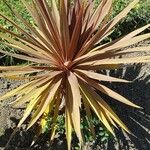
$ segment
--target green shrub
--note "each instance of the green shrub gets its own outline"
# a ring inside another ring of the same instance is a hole
[[[30,21],[31,23],[32,21],[32,19],[29,14],[26,10],[25,8],[20,1],[21,0],[7,0],[8,3],[11,4],[12,8],[15,7],[15,10],[17,7],[17,11],[20,12],[23,17],[24,18]],[[5,3],[5,2],[1,0],[0,3],[0,12],[1,12],[6,16],[10,18],[16,22],[16,23],[21,25],[22,28],[26,28],[25,27],[22,22],[19,21],[16,16],[12,14],[11,10],[9,8]],[[22,63],[23,62],[17,59],[12,58],[14,57],[8,56],[2,55],[2,57],[0,54],[0,64],[3,65],[13,65]],[[18,32],[16,28],[14,28],[12,24],[8,22],[4,19],[0,17],[0,25],[16,33]],[[13,51],[13,49],[6,46],[0,43],[0,49],[7,49],[9,51]]]
[[[140,3],[135,6],[135,7],[124,20],[121,21],[116,28],[114,33],[113,33],[111,37],[114,39],[119,36],[124,35],[130,32],[135,29],[144,25],[150,23],[150,8],[149,10],[150,6],[150,0],[141,0]],[[115,0],[114,5],[114,9],[112,15],[113,17],[117,14],[122,10],[123,10],[124,7],[127,6],[128,3],[132,1],[130,0]],[[149,30],[145,31],[146,32]]]
[[[133,30],[146,24],[150,23],[150,0],[141,0],[135,7],[128,15],[128,16],[121,21],[116,27],[114,33],[110,36],[108,40],[116,39],[118,36],[125,35]],[[114,0],[112,15],[112,19],[115,16],[125,8],[132,0]],[[96,6],[99,2],[99,0],[96,0]],[[149,30],[144,31],[146,32]]]

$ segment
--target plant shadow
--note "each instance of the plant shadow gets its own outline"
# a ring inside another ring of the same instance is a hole
[[[122,69],[115,71],[110,71],[109,74],[116,77],[123,78],[134,82],[126,84],[119,83],[111,84],[107,84],[107,86],[124,96],[130,100],[134,103],[142,107],[144,109],[134,109],[111,99],[109,97],[105,97],[105,100],[110,104],[121,119],[127,126],[130,130],[132,134],[128,134],[124,132],[120,129],[120,130],[116,129],[116,137],[115,139],[110,136],[107,144],[103,145],[99,141],[100,140],[96,138],[95,145],[90,145],[90,149],[94,149],[111,150],[130,150],[135,149],[142,150],[146,150],[150,149],[150,81],[150,75],[145,75],[141,77],[140,72],[144,66],[138,65],[134,67],[127,67],[126,70]],[[51,150],[49,149],[58,150],[62,150],[67,149],[66,145],[66,141],[64,141],[65,137],[63,136],[55,139],[53,143],[49,143],[49,134],[44,134],[39,137],[35,143],[31,147],[31,144],[35,138],[34,136],[36,131],[34,127],[27,131],[23,130],[18,131],[15,135],[10,143],[10,146],[6,150],[43,150]],[[5,130],[4,135],[0,136],[0,147],[5,147],[13,130],[11,127]],[[17,124],[18,120],[11,118],[11,120]],[[100,148],[99,145],[102,145]]]
[[[33,126],[32,128],[26,131],[26,130],[22,128],[17,131],[14,135],[8,145],[8,142],[9,140],[14,131],[15,130],[11,128],[7,128],[2,136],[0,136],[0,149],[5,150],[62,150],[67,149],[66,144],[67,146],[64,136],[62,136],[58,138],[54,139],[54,140],[51,144],[50,141],[50,134],[48,133],[42,134],[37,137],[38,136],[36,136],[39,130],[38,130],[37,126]],[[19,120],[18,120],[15,118],[10,118],[11,120],[17,124]],[[7,148],[6,146],[7,144]]]
[[[118,102],[118,106],[117,104],[116,106],[117,102],[112,101],[112,99],[108,100],[111,105],[114,106],[115,111],[121,119],[124,122],[131,132],[131,134],[128,134],[121,130],[116,130],[116,140],[112,139],[112,138],[108,140],[107,150],[130,150],[134,148],[140,150],[146,150],[150,149],[150,76],[148,72],[142,76],[141,75],[141,70],[143,70],[144,66],[143,66],[139,64],[139,65],[132,67],[127,67],[125,71],[121,69],[118,71],[110,71],[110,75],[117,77],[122,77],[130,81],[133,80],[133,82],[128,84],[122,84],[118,83],[109,85],[109,87],[110,87],[119,93],[127,98],[134,103],[142,107],[142,109],[134,109]],[[144,69],[145,72],[148,71]]]

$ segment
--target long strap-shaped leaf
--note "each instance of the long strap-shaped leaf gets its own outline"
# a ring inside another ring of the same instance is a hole
[[[10,97],[11,96],[17,95],[17,94],[22,92],[22,94],[24,90],[25,92],[29,86],[36,83],[37,82],[41,80],[42,79],[36,79],[38,80],[34,80],[32,81],[27,83],[20,86],[15,89],[8,92],[2,96],[0,97],[0,101],[1,101]]]
[[[51,3],[52,12],[53,16],[56,20],[56,24],[60,34],[60,17],[58,9],[57,4],[55,0],[52,0]]]
[[[101,30],[98,31],[91,39],[84,47],[85,48],[82,48],[79,52],[77,56],[79,57],[80,56],[83,54],[89,49],[101,38],[110,32],[110,31],[120,20],[126,16],[135,5],[136,4],[140,1],[139,0],[135,0],[131,3],[119,14],[111,21]]]
[[[33,109],[37,103],[39,100],[40,102],[40,94],[51,84],[49,83],[48,83],[42,87],[39,89],[37,90],[39,91],[35,91],[39,93],[34,96],[33,96],[31,92],[31,94],[29,98],[30,98],[30,103],[29,103],[27,108],[26,109],[24,114],[22,118],[19,122],[17,126],[18,127],[22,126],[21,125],[26,119],[30,114]]]
[[[6,72],[0,73],[0,77],[4,77],[3,78],[8,76],[12,76],[17,75],[15,76],[22,75],[33,73],[39,72],[41,71],[35,70],[31,71],[19,71],[15,72],[17,71],[10,72]]]
[[[19,44],[21,44],[19,41],[17,46],[17,44],[14,45],[14,44],[3,42],[0,41],[0,43],[7,46],[11,48],[15,48],[13,49],[20,51],[21,53],[25,53],[27,55],[32,57],[33,56],[39,59],[47,59],[48,61],[48,57],[46,57],[43,55],[35,51],[29,47],[28,47],[24,45],[22,46],[28,48],[26,49],[25,49],[21,47],[19,47]],[[10,38],[11,40],[9,41],[12,41],[14,39]],[[15,40],[14,41],[16,44],[17,43]],[[8,39],[6,36],[7,40],[8,42]],[[49,61],[52,62],[52,60]]]
[[[44,18],[51,33],[54,40],[57,44],[57,49],[55,49],[56,51],[55,51],[60,57],[60,53],[62,53],[62,44],[60,40],[60,37],[58,29],[56,28],[55,21],[52,17],[51,13],[49,11],[48,5],[46,1],[41,0],[41,2],[37,1],[36,2],[37,5],[41,13]],[[48,43],[45,45],[49,45]],[[59,49],[60,51],[59,53],[58,51]]]
[[[124,79],[121,79],[113,77],[112,77],[98,73],[92,72],[93,71],[88,71],[77,69],[75,71],[79,76],[83,76],[91,78],[97,80],[102,81],[117,82],[122,82],[127,83],[130,82]]]
[[[150,51],[150,46],[145,46],[147,47],[143,46],[145,47],[140,47],[130,48],[122,50],[120,50],[116,51],[116,54],[125,54],[129,53],[142,52]]]
[[[93,110],[96,114],[98,117],[110,132],[114,135],[115,135],[107,120],[105,118],[103,114],[103,110],[99,105],[96,100],[91,96],[93,95],[90,95],[89,91],[91,91],[91,88],[89,87],[87,87],[87,85],[81,82],[80,83],[80,87],[82,92],[83,100],[88,102],[88,103]]]
[[[93,15],[92,18],[90,19],[96,21],[94,23],[94,25],[95,23],[94,28],[97,29],[99,25],[107,15],[108,14],[109,14],[110,9],[111,11],[112,4],[112,0],[108,0],[106,1],[107,0],[103,1],[102,0],[101,5],[97,6],[100,7],[97,9],[100,9],[95,12],[96,13],[94,17]]]
[[[83,9],[82,6],[77,17],[77,19],[74,29],[71,39],[68,50],[68,59],[73,60],[71,59],[75,56],[78,46],[78,42],[80,37],[82,26],[82,21]]]
[[[34,114],[34,115],[31,120],[29,124],[28,129],[34,124],[35,124],[35,123],[40,117],[44,112],[49,104],[51,104],[51,102],[54,102],[55,95],[61,83],[61,79],[59,79],[59,81],[53,83],[53,84],[47,96],[48,97],[46,97],[42,99],[40,104],[35,113]]]
[[[21,65],[19,66],[0,66],[0,70],[3,71],[28,71],[41,70],[39,71],[45,70],[49,70],[53,69],[49,66],[35,66],[25,65]]]
[[[66,11],[65,1],[67,0],[61,0],[60,3],[60,20],[61,28],[60,26],[61,30],[61,36],[63,47],[63,54],[66,60],[67,51],[68,47],[69,47],[70,39],[69,29],[68,22],[67,9]]]
[[[57,95],[59,96],[57,96],[54,110],[54,115],[53,116],[51,128],[53,128],[51,130],[51,134],[50,139],[53,140],[55,135],[55,132],[57,127],[56,127],[58,115],[60,114],[58,114],[59,112],[59,108],[61,104],[62,100],[60,96],[60,94]]]
[[[67,89],[68,101],[65,103],[68,103],[69,107],[69,112],[70,110],[73,126],[74,128],[78,138],[80,142],[82,142],[82,138],[80,126],[80,110],[79,108],[81,104],[81,97],[79,89],[78,82],[76,76],[72,73],[70,72],[68,76],[68,82],[67,87],[66,91]]]
[[[77,78],[71,71],[68,76],[68,80],[72,91],[73,96],[72,94],[73,98],[73,99],[77,99],[75,101],[76,104],[72,104],[75,105],[77,104],[79,108],[80,106],[81,108],[81,97],[79,88],[78,84],[79,86]]]
[[[40,47],[35,43],[30,40],[29,40],[26,38],[18,34],[16,34],[12,32],[7,29],[4,28],[0,26],[0,30],[4,31],[4,32],[8,33],[14,37],[18,39],[20,39],[18,40],[24,43],[34,50],[37,51],[43,55],[47,57],[50,57],[51,55],[51,59],[53,56],[55,58],[50,51],[51,50],[49,50],[45,47],[46,48],[42,47],[43,48]]]
[[[98,97],[98,96],[95,92],[95,95],[98,99],[97,100],[100,106],[104,109],[106,113],[110,113],[109,114],[114,121],[123,129],[127,132],[130,133],[130,131],[126,126],[119,118],[114,112],[102,98]]]
[[[128,40],[132,38],[142,32],[146,29],[150,27],[150,24],[144,26],[140,28],[139,28],[128,34],[124,36],[110,42],[103,45],[98,46],[91,50],[93,53],[93,51],[105,49],[107,47],[112,46],[116,44],[121,41],[122,42],[126,40]]]
[[[8,33],[13,36],[26,43],[27,44],[28,43],[29,45],[33,45],[37,48],[36,49],[38,48],[39,49],[42,49],[37,45],[37,41],[36,43],[31,40],[26,38],[22,36],[18,33],[17,34],[7,29],[0,25],[0,30],[1,30]],[[47,51],[47,50],[46,49],[46,51]],[[49,52],[49,51],[48,50],[48,52]]]
[[[83,98],[83,104],[85,108],[86,114],[87,116],[86,117],[89,124],[90,130],[93,136],[93,137],[97,137],[96,136],[93,123],[92,120],[92,115],[91,110],[88,103],[85,99],[86,98],[81,97]]]
[[[20,54],[13,53],[4,51],[0,49],[0,53],[1,53],[17,58],[23,60],[34,62],[42,64],[46,63],[44,64],[51,64],[50,61],[42,60],[44,59],[39,59],[27,56]]]
[[[127,99],[114,91],[107,87],[101,84],[94,81],[94,80],[87,78],[81,78],[83,81],[92,86],[101,92],[111,97],[116,100],[126,104],[127,105],[138,108],[142,108],[139,106],[138,106],[131,102]]]
[[[53,48],[47,39],[46,39],[33,27],[24,19],[18,14],[16,13],[18,12],[14,12],[15,14],[16,15],[17,15],[20,20],[31,30],[31,33],[32,31],[34,35],[35,34],[39,40],[38,40],[41,44],[43,43],[48,47],[49,47],[52,52],[53,49],[53,53],[56,54],[55,50]],[[41,42],[42,40],[42,43]],[[57,52],[57,54],[58,54],[58,53]]]
[[[121,48],[132,45],[133,44],[137,43],[150,37],[149,34],[145,34],[144,36],[138,36],[134,38],[133,37],[138,34],[140,33],[149,27],[150,27],[150,25],[147,25],[134,31],[129,34],[128,35],[118,39],[114,41],[104,45],[105,46],[99,46],[93,49],[88,53],[80,57],[79,57],[75,60],[73,61],[76,62],[84,61],[86,60],[93,57],[100,56],[100,55],[105,53],[106,52],[113,50],[115,50],[117,48],[118,50],[118,46],[116,45],[119,45],[120,42],[120,46],[119,48]],[[124,42],[124,46],[123,44]]]
[[[47,38],[49,39],[50,33],[49,35],[49,31],[47,27],[43,18],[39,12],[36,6],[36,4],[33,0],[31,5],[31,2],[30,4],[24,0],[21,0],[23,4],[24,4],[26,8],[30,13],[35,22],[38,27],[46,37]],[[51,44],[52,44],[55,42],[52,43],[52,40],[50,40]]]
[[[32,90],[34,88],[39,86],[39,85],[44,83],[45,82],[46,82],[56,76],[60,74],[60,72],[56,72],[58,71],[50,73],[49,72],[49,76],[48,78],[46,77],[45,76],[37,79],[32,80],[34,81],[29,81],[29,82],[20,86],[15,89],[14,89],[9,92],[8,92],[2,96],[0,97],[0,101],[6,99],[10,97],[19,94],[17,93],[23,94],[27,92],[28,91]]]
[[[147,39],[150,38],[150,33],[148,33],[146,34],[140,35],[132,38],[130,39],[125,40],[121,41],[123,40],[116,42],[114,45],[110,46],[106,47],[108,48],[103,48],[102,50],[102,47],[100,51],[103,52],[107,52],[115,49],[119,49],[132,45]]]
[[[72,125],[71,116],[68,106],[66,106],[65,115],[65,121],[66,135],[67,140],[68,150],[72,149],[71,148],[71,144],[72,134]]]
[[[41,53],[34,49],[33,49],[30,47],[24,44],[19,41],[15,40],[14,39],[9,37],[5,34],[0,33],[0,37],[6,39],[8,42],[9,40],[9,43],[3,42],[0,41],[0,43],[4,44],[12,48],[14,48],[20,51],[21,52],[26,53],[28,55],[34,56],[35,57],[44,59],[48,59],[48,57],[45,57],[43,54],[41,57]]]
[[[109,32],[122,18],[126,17],[126,15],[130,12],[131,8],[132,10],[133,8],[139,1],[140,0],[135,0],[132,2],[122,11],[113,19],[111,19],[113,20],[109,22],[106,26],[105,28],[104,26],[104,31],[106,28],[105,34]]]
[[[18,25],[12,20],[7,17],[1,13],[0,12],[0,16],[7,20],[9,22],[13,25],[15,26],[13,27],[15,27],[22,33],[26,35],[24,36],[26,36],[30,39],[32,39],[30,40],[36,43],[41,47],[43,47],[43,45],[40,45],[42,44],[38,42],[35,37],[34,37],[30,34],[20,27],[18,26],[20,25]]]
[[[85,69],[87,66],[89,69],[93,67],[94,66],[106,65],[110,65],[117,64],[115,65],[119,64],[117,65],[121,64],[125,64],[138,63],[143,63],[150,62],[150,56],[138,56],[140,57],[125,58],[121,58],[109,59],[105,59],[96,61],[86,62],[88,63],[83,63],[77,66],[82,66],[83,67],[84,65]],[[79,68],[81,67],[77,67]]]
[[[135,0],[132,2],[121,12],[113,19],[107,24],[105,26],[101,31],[100,36],[101,36],[101,40],[98,41],[100,42],[105,38],[108,33],[109,35],[109,31],[110,33],[111,31],[116,24],[129,13],[132,8],[139,2],[139,0]],[[96,39],[95,43],[99,40],[96,38],[95,41]]]
[[[26,93],[25,95],[21,96],[14,101],[10,103],[8,104],[10,104],[14,107],[18,107],[31,100],[29,99],[33,96],[34,98],[34,96],[38,97],[36,96],[40,95],[40,92],[43,88],[46,89],[44,88],[46,84],[47,86],[45,87],[47,87],[51,84],[52,80],[52,79],[50,76],[49,78],[47,77],[48,78],[44,79],[40,82],[38,82],[33,85],[29,87],[28,88],[25,93]],[[41,86],[44,84],[45,84],[43,87]]]
[[[18,14],[15,10],[13,10],[10,8],[13,13],[28,27],[29,28],[32,33],[33,31],[33,35],[34,33],[37,37],[36,36],[36,40],[44,46],[45,46],[49,47],[51,52],[52,50],[54,54],[54,55],[59,57],[60,59],[59,55],[60,54],[56,52],[54,48],[53,50],[53,47],[48,40],[41,35],[39,31],[38,33],[38,30],[37,30],[29,24],[26,20],[22,18],[22,16]],[[52,44],[53,42],[54,41],[51,42]],[[37,1],[36,3],[38,3]],[[39,6],[41,6],[40,4]],[[50,42],[51,40],[52,40],[51,38]],[[43,44],[44,42],[44,45]]]
[[[86,91],[88,91],[90,95],[93,99],[95,99],[99,106],[99,108],[102,108],[105,112],[109,114],[114,121],[123,129],[129,133],[131,132],[129,130],[124,124],[118,117],[114,112],[102,98],[93,90],[88,86],[86,85],[87,86]]]
[[[136,47],[132,48],[120,49],[113,49],[108,51],[108,52],[107,54],[107,49],[105,53],[102,49],[102,51],[97,51],[89,53],[80,57],[73,62],[79,64],[81,63],[82,65],[82,62],[87,61],[91,60],[89,61],[95,60],[95,58],[102,58],[102,56],[105,56],[105,58],[108,57],[114,57],[115,55],[121,53],[119,54],[124,54],[138,52],[143,52],[148,51],[150,50],[150,46],[146,46],[142,47]]]

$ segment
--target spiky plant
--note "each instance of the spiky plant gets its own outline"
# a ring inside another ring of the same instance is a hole
[[[80,117],[81,104],[83,106],[88,117],[91,118],[91,112],[94,112],[100,120],[114,136],[112,125],[116,127],[118,125],[124,130],[129,132],[129,130],[97,92],[99,91],[127,105],[138,108],[141,108],[130,101],[101,83],[101,81],[112,82],[121,82],[126,83],[131,82],[126,80],[108,76],[97,72],[99,70],[120,68],[124,64],[128,64],[148,62],[150,61],[150,56],[135,56],[129,58],[125,58],[125,54],[150,50],[150,46],[144,47],[129,48],[123,49],[124,48],[149,38],[150,34],[137,35],[139,34],[150,26],[150,25],[147,25],[134,31],[127,35],[108,43],[102,44],[103,40],[112,33],[113,29],[118,22],[127,15],[130,10],[137,4],[139,0],[135,0],[132,2],[121,12],[117,16],[110,20],[112,5],[112,0],[102,0],[96,9],[94,6],[94,0],[57,0],[59,1],[52,0],[48,1],[44,0],[32,0],[31,3],[24,0],[22,2],[33,18],[34,24],[31,25],[27,20],[23,19],[19,13],[15,9],[11,9],[15,16],[26,26],[26,30],[22,28],[16,23],[3,14],[0,14],[1,17],[13,25],[18,30],[18,34],[15,33],[1,26],[0,27],[0,31],[1,43],[17,50],[18,51],[10,52],[4,50],[0,50],[1,53],[17,58],[28,61],[29,65],[15,66],[1,66],[0,69],[4,73],[0,73],[0,77],[9,77],[21,80],[26,80],[26,83],[0,97],[0,101],[16,95],[17,95],[17,99],[11,103],[15,108],[27,102],[27,106],[23,116],[17,127],[19,128],[24,121],[31,115],[31,118],[28,129],[41,119],[43,114],[48,111],[52,118],[51,133],[51,140],[55,134],[56,121],[60,110],[64,109],[65,119],[66,136],[69,150],[71,146],[72,133],[74,130],[81,144],[83,140],[80,125],[81,118]],[[92,123],[90,123],[90,131],[94,133]],[[124,57],[117,57],[124,55]]]

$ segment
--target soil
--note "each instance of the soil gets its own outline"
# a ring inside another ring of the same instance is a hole
[[[108,99],[108,103],[112,104],[120,117],[126,124],[129,128],[133,134],[129,135],[121,130],[116,130],[116,139],[110,137],[107,143],[101,144],[97,138],[95,141],[86,143],[83,148],[85,150],[145,150],[150,150],[150,64],[146,64],[139,64],[132,67],[125,66],[124,68],[116,71],[108,71],[107,73],[113,76],[120,77],[130,80],[133,80],[133,82],[129,84],[121,84],[117,83],[112,85],[108,85],[116,91],[132,101],[133,102],[143,107],[143,109],[138,110],[113,101]],[[34,127],[27,131],[25,130],[27,124],[24,124],[20,130],[16,133],[9,145],[7,149],[10,150],[52,150],[50,149],[57,150],[66,150],[66,143],[62,138],[57,138],[53,143],[49,143],[49,135],[43,135],[39,137],[37,142],[32,145],[34,137],[35,128]],[[8,104],[8,102],[13,101],[14,97],[0,104],[0,150],[3,150],[11,134],[15,128],[17,124],[23,113],[23,108],[15,109],[11,108]],[[0,95],[22,84],[22,82],[18,81],[13,81],[0,78]],[[146,45],[150,43],[150,41],[146,41],[139,44],[141,46]],[[145,53],[138,53],[138,55],[149,54],[144,52]]]

